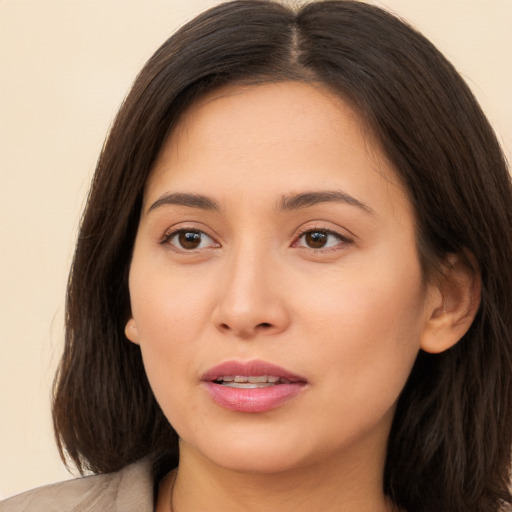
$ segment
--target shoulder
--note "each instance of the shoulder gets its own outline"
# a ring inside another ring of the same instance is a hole
[[[100,510],[104,512],[153,512],[154,502],[154,485],[151,462],[147,458],[135,463],[118,472],[84,477],[46,486],[29,491],[0,502],[0,512],[90,512]]]

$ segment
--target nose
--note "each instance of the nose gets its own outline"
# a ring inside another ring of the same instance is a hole
[[[223,333],[243,339],[250,339],[260,335],[276,335],[287,329],[290,323],[290,312],[287,306],[286,288],[280,278],[282,273],[269,255],[264,253],[257,254],[253,251],[241,251],[227,262],[220,283],[219,295],[212,317],[215,327]]]

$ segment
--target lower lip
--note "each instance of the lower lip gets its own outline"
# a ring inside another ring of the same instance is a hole
[[[305,388],[306,384],[302,382],[282,384],[260,388],[235,388],[211,382],[205,382],[206,388],[210,396],[217,404],[226,409],[238,412],[253,413],[258,413],[273,410],[296,396]]]

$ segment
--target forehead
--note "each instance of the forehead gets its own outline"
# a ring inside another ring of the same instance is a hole
[[[340,136],[337,143],[351,143],[347,139],[350,133],[368,141],[368,149],[376,146],[372,132],[361,117],[348,103],[321,83],[285,82],[248,85],[230,84],[210,92],[191,105],[182,116],[165,144],[164,149],[174,149],[187,138],[193,137],[207,149],[221,144],[230,145],[233,149],[249,145],[260,146],[281,144],[282,150],[288,141],[301,141],[304,146],[328,143],[332,136]],[[338,134],[333,134],[333,130],[338,130]]]
[[[369,136],[370,132],[350,104],[333,92],[325,84],[287,81],[255,84],[229,84],[208,93],[190,106],[180,120],[174,135],[184,131],[193,129],[200,124],[203,130],[213,121],[217,126],[232,127],[234,122],[251,121],[243,125],[245,129],[241,136],[250,135],[251,124],[256,131],[259,125],[266,124],[268,135],[275,137],[278,133],[283,139],[301,136],[305,140],[313,133],[324,136],[325,122],[337,124],[340,120],[340,113],[353,127],[357,126]],[[215,130],[217,136],[219,131]]]
[[[235,191],[238,197],[250,196],[251,191],[261,195],[284,194],[313,188],[332,189],[341,186],[352,188],[354,193],[363,193],[369,201],[377,201],[378,191],[393,189],[403,198],[404,193],[393,167],[385,157],[368,126],[350,105],[323,85],[294,82],[280,82],[256,85],[229,85],[209,93],[195,103],[185,112],[165,143],[147,184],[146,199],[173,188],[191,189],[216,196],[222,201],[223,196]]]

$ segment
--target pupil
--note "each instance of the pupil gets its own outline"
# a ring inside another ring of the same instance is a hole
[[[326,244],[328,235],[326,233],[318,232],[311,232],[306,234],[306,241],[309,246],[313,248],[322,248]]]
[[[193,249],[197,248],[200,244],[201,240],[201,236],[199,233],[191,232],[183,232],[179,234],[179,241],[181,246],[186,249]]]

